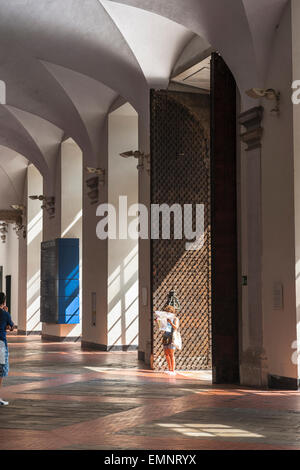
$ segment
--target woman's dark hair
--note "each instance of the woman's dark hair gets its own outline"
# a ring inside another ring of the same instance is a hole
[[[0,295],[0,305],[1,305],[5,304],[6,300],[6,297],[5,293],[1,292]]]
[[[171,313],[176,314],[176,310],[174,306],[170,305],[168,305],[165,307],[165,311]]]

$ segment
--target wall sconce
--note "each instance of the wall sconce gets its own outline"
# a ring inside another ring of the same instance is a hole
[[[147,172],[150,176],[151,166],[151,161],[150,154],[145,155],[145,154],[139,151],[128,151],[120,154],[121,157],[126,158],[134,157],[134,158],[138,159],[138,162],[137,169],[140,170],[146,169]]]
[[[38,200],[43,202],[41,209],[46,211],[48,214],[50,218],[56,217],[55,216],[55,198],[53,197],[47,197],[43,195],[33,195],[28,197],[30,198],[28,199],[34,200]]]
[[[280,92],[275,90],[271,88],[269,89],[265,89],[253,88],[251,89],[246,91],[247,96],[252,97],[250,98],[257,99],[266,98],[267,100],[274,101],[276,102],[276,106],[272,109],[270,113],[275,116],[279,116],[280,112],[280,96],[281,96]]]

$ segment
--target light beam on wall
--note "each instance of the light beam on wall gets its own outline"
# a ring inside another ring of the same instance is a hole
[[[6,83],[4,81],[0,80],[0,104],[5,105],[6,103]]]

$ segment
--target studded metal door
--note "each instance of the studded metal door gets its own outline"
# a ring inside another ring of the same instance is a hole
[[[174,289],[181,306],[179,314],[181,335],[183,344],[182,351],[176,353],[177,370],[211,369],[211,242],[210,209],[210,99],[208,95],[159,91],[151,91],[151,204],[179,204],[182,208],[186,204],[204,204],[204,243],[202,249],[190,251],[186,249],[186,239],[174,239],[174,226],[171,225],[171,240],[152,240],[152,301],[154,310],[162,310],[166,305],[169,292]],[[166,368],[162,343],[162,335],[153,324],[153,351],[154,369],[161,370]],[[192,222],[195,230],[195,210]],[[159,229],[161,232],[161,220]]]

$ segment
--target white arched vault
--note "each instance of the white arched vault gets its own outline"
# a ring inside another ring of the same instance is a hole
[[[58,128],[51,123],[31,113],[10,106],[6,106],[9,112],[17,119],[39,148],[47,167],[47,174],[42,174],[48,184],[47,186],[50,193],[52,192],[56,176],[57,159],[59,155],[60,147],[64,134],[62,130]]]
[[[241,92],[253,87],[263,86],[266,78],[266,72],[269,61],[268,56],[277,25],[288,0],[227,0],[223,2],[216,0],[189,0],[179,1],[175,4],[173,0],[150,0],[105,0],[106,2],[132,6],[150,11],[170,19],[184,26],[191,31],[206,39],[214,49],[220,52],[235,76],[239,88]]]
[[[30,134],[13,114],[12,115],[5,106],[0,106],[0,145],[10,149],[22,155],[35,165],[45,179],[50,181],[49,168],[42,152],[35,141]]]
[[[150,87],[166,88],[173,67],[183,50],[195,35],[200,35],[215,49],[220,51],[234,74],[241,92],[253,86],[263,86],[268,62],[268,54],[275,29],[287,0],[228,0],[224,3],[217,0],[163,0],[86,0],[82,3],[75,0],[64,0],[63,10],[60,0],[45,1],[27,0],[26,7],[21,10],[19,2],[1,2],[0,10],[0,78],[6,87],[6,101],[8,105],[47,120],[76,141],[90,164],[98,160],[100,146],[97,140],[110,104],[119,96],[130,102],[144,119],[144,126],[148,127],[148,92]]]
[[[12,53],[22,45],[23,65],[27,60],[40,59],[79,72],[103,83],[107,86],[115,90],[127,100],[132,102],[141,103],[144,98],[144,91],[147,86],[144,76],[136,59],[122,35],[102,5],[96,0],[86,0],[82,2],[71,0],[65,0],[63,12],[60,0],[53,0],[49,9],[49,2],[42,0],[38,3],[34,0],[28,0],[26,6],[21,15],[18,6],[13,3],[8,5],[0,5],[0,36],[3,53],[4,63],[13,60],[5,61],[5,54],[9,48]],[[35,80],[31,75],[31,83],[38,84],[38,73]],[[21,63],[21,67],[26,76],[28,71]],[[14,70],[14,77],[23,75]],[[10,78],[8,73],[4,79],[8,83]],[[22,85],[19,80],[19,89],[22,90]],[[8,101],[13,97],[8,93]],[[17,104],[13,104],[17,107],[24,108]]]
[[[85,75],[55,64],[44,62],[45,66],[48,70],[58,82],[72,101],[84,125],[88,135],[90,146],[89,150],[82,148],[84,155],[86,164],[90,166],[96,166],[99,162],[101,150],[101,139],[106,131],[105,124],[108,112],[112,104],[118,97],[117,93],[100,82]]]
[[[167,88],[170,75],[180,52],[184,49],[188,42],[193,38],[194,34],[183,26],[159,15],[138,8],[130,7],[105,0],[100,0],[122,34],[133,52],[141,68],[149,86],[153,88]]]
[[[17,152],[2,145],[0,145],[0,176],[1,180],[0,191],[0,210],[11,210],[11,205],[21,205],[23,202],[26,174],[27,174],[28,160]]]

